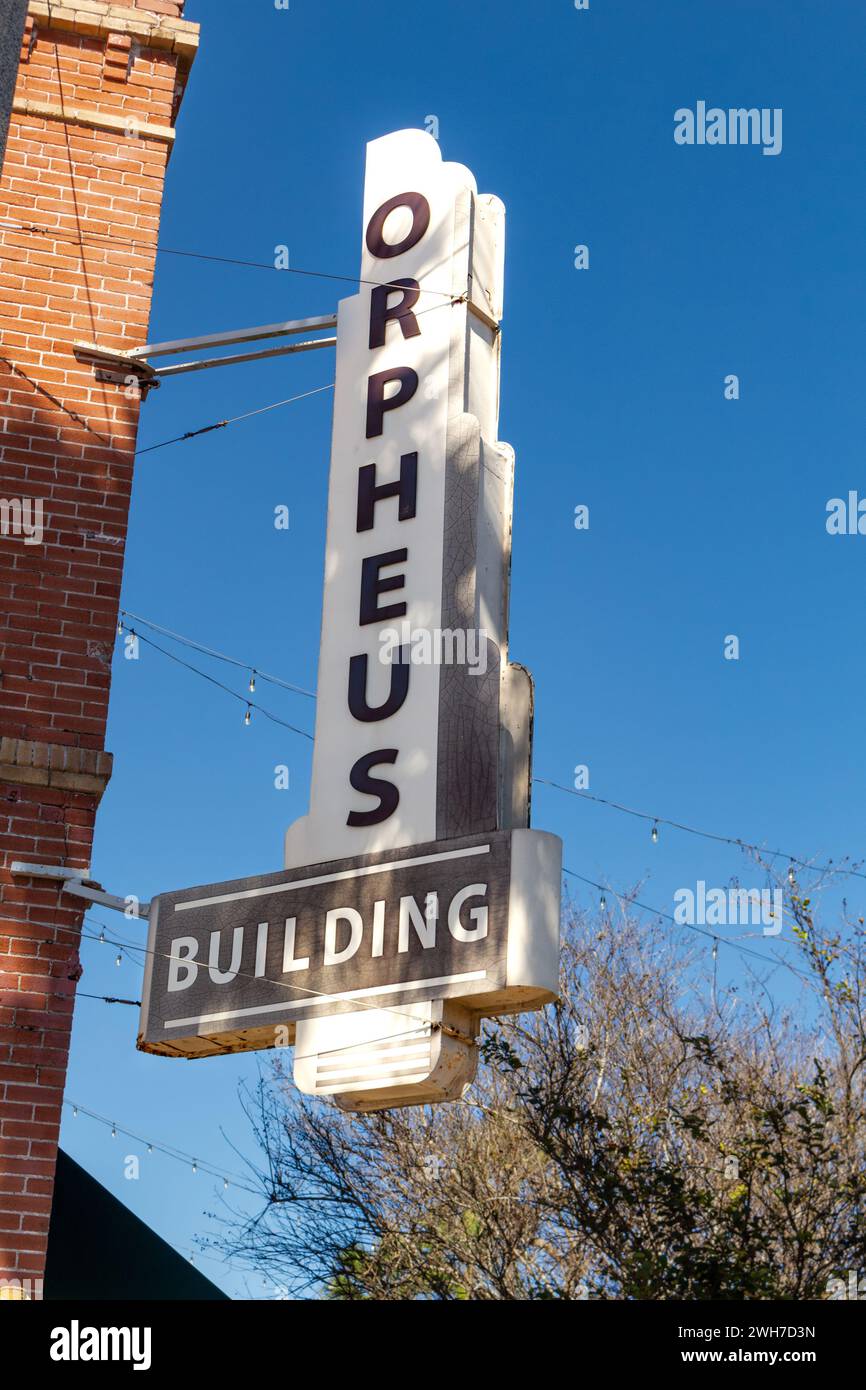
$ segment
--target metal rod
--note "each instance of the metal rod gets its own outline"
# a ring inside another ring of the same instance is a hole
[[[139,359],[176,354],[185,351],[243,343],[336,327],[337,315],[323,316],[271,324],[190,338],[145,345],[132,351],[129,356],[134,359]]]
[[[487,326],[495,333],[501,332],[501,326],[485,309],[470,298],[467,302],[467,308],[470,313],[476,317]]]
[[[153,369],[155,377],[162,378],[217,367],[291,354],[314,349],[334,346],[338,340],[333,337],[307,341],[302,343],[281,346],[250,353],[238,354],[219,358],[205,359]]]
[[[125,899],[98,889],[87,887],[76,881],[68,881],[63,885],[63,890],[76,896],[127,915],[129,908],[129,901]],[[138,903],[134,917],[147,919],[150,908],[150,903]]]

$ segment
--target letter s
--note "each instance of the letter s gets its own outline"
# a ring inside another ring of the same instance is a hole
[[[369,776],[371,767],[386,763],[395,764],[398,754],[398,749],[382,749],[367,754],[358,759],[352,768],[349,777],[350,785],[356,790],[366,795],[379,797],[379,805],[376,809],[368,811],[349,811],[346,824],[353,827],[366,827],[381,823],[393,814],[399,803],[399,792],[395,784]]]

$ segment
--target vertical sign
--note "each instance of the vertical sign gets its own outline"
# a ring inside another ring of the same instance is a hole
[[[166,945],[147,982],[140,1047],[187,1055],[273,1045],[276,1030],[295,1043],[295,1080],[302,1089],[359,1110],[457,1097],[474,1074],[477,1030],[484,1015],[540,1007],[557,991],[561,844],[555,836],[528,829],[533,687],[526,669],[508,660],[507,632],[514,458],[497,438],[505,212],[498,198],[479,194],[467,168],[442,161],[437,141],[424,132],[407,129],[368,145],[358,292],[340,303],[317,711],[309,812],[287,830],[284,873],[159,896],[151,912],[151,946]]]

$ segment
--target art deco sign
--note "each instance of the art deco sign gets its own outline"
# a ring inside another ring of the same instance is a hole
[[[528,829],[532,688],[526,669],[508,662],[507,634],[514,455],[497,437],[505,210],[495,197],[478,194],[468,169],[441,161],[438,144],[423,131],[401,131],[368,146],[359,293],[339,306],[336,381],[317,712],[309,813],[287,831],[284,872],[159,895],[151,905],[148,967],[139,1044],[145,1051],[193,1057],[294,1042],[296,1083],[307,1093],[331,1095],[346,1108],[371,1109],[457,1097],[474,1073],[478,1024],[484,1016],[540,1007],[557,995],[561,845],[555,836]]]

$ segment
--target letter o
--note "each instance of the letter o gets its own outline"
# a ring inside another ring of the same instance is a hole
[[[377,258],[393,258],[413,248],[426,233],[430,222],[430,206],[423,194],[412,191],[398,194],[383,203],[370,219],[365,238],[368,251]],[[403,240],[395,244],[389,244],[384,240],[383,231],[386,219],[395,209],[406,206],[412,213],[412,228]]]

